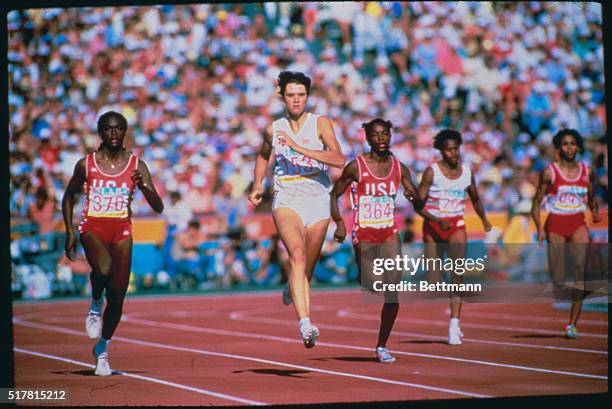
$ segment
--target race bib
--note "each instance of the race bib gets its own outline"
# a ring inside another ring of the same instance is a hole
[[[385,228],[392,227],[394,223],[394,210],[395,202],[392,196],[361,196],[359,202],[359,217],[358,222],[360,226],[371,228]]]
[[[300,181],[305,179],[316,178],[321,169],[318,162],[309,157],[298,153],[290,149],[287,155],[278,154],[276,158],[275,175],[284,182],[291,182]]]
[[[439,211],[442,213],[461,213],[464,209],[464,204],[466,196],[465,190],[458,190],[456,191],[450,191],[445,195],[439,198],[438,205],[439,203]]]
[[[128,205],[129,189],[126,187],[92,187],[89,197],[89,204],[88,215],[93,217],[128,218]]]
[[[587,193],[588,189],[584,187],[574,186],[561,186],[558,190],[556,207],[566,210],[574,210],[581,209],[584,205],[584,197]]]

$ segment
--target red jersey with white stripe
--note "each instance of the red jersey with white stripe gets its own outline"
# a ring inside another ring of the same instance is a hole
[[[471,183],[471,168],[462,164],[462,173],[457,179],[450,179],[445,176],[440,169],[438,163],[434,163],[430,166],[434,173],[433,180],[425,206],[425,209],[434,216],[440,218],[452,218],[463,217],[465,209],[465,203],[467,196],[467,189]]]
[[[579,164],[579,172],[576,178],[571,179],[564,176],[557,163],[554,162],[549,165],[552,180],[547,190],[547,211],[552,214],[563,215],[572,215],[582,213],[587,209],[585,203],[587,195],[589,182],[589,168],[583,163]]]
[[[398,231],[395,221],[395,198],[401,182],[401,166],[395,157],[391,156],[392,163],[390,172],[384,177],[377,177],[369,168],[363,156],[356,157],[359,170],[358,181],[352,183],[351,192],[354,213],[353,234],[353,244],[360,241],[377,242],[384,242]]]
[[[85,224],[89,221],[107,221],[111,222],[116,221],[121,222],[130,220],[131,214],[131,204],[136,186],[130,177],[131,172],[137,169],[138,163],[138,157],[130,152],[130,157],[124,169],[116,175],[110,175],[103,172],[97,164],[95,156],[95,152],[86,155],[86,181],[84,186],[85,200],[85,206],[83,212],[83,220],[81,224]]]

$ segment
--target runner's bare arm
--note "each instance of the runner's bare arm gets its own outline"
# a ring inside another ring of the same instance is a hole
[[[417,189],[412,182],[410,170],[402,163],[400,163],[401,169],[401,183],[404,189],[404,196],[411,202],[414,207],[416,211],[423,209],[425,202],[426,201],[422,200],[418,194]]]
[[[63,196],[61,205],[64,224],[66,233],[65,250],[65,254],[70,260],[74,260],[74,254],[76,250],[77,243],[73,225],[72,226],[73,211],[78,195],[82,192],[86,177],[85,158],[81,158],[76,164],[71,178],[67,186]]]
[[[336,181],[330,193],[330,214],[336,225],[336,230],[334,234],[334,241],[343,242],[346,236],[346,227],[340,213],[338,206],[338,199],[345,191],[350,184],[358,180],[358,166],[356,160],[352,160],[345,166],[341,175]]]
[[[592,213],[592,219],[594,223],[598,223],[601,219],[599,212],[599,208],[597,200],[595,196],[595,192],[597,187],[597,179],[593,170],[591,169],[589,172],[589,182],[587,194],[588,202],[588,206]]]
[[[479,196],[478,190],[476,186],[475,179],[473,172],[471,174],[471,180],[467,190],[469,196],[472,202],[474,209],[478,215],[482,222],[484,227],[485,231],[490,231],[492,227],[491,223],[487,219],[485,211]]]
[[[537,229],[537,233],[538,243],[542,243],[544,238],[542,233],[542,229],[540,217],[540,206],[543,199],[546,191],[552,180],[552,176],[548,167],[547,167],[540,173],[535,195],[532,202],[531,215]]]
[[[332,122],[326,117],[320,116],[317,121],[317,128],[322,142],[326,149],[324,150],[316,150],[305,148],[297,144],[286,132],[280,131],[273,137],[278,137],[281,145],[286,145],[290,147],[295,151],[301,154],[333,167],[339,168],[343,167],[346,159],[342,152],[339,144],[336,138]]]
[[[433,170],[431,167],[427,167],[423,174],[419,185],[417,191],[419,198],[424,203],[426,202],[429,194],[429,190],[433,182]],[[430,213],[423,207],[422,209],[418,210],[415,209],[416,212],[424,218],[438,223],[448,225],[448,223],[442,219],[435,216]]]
[[[131,178],[136,184],[143,194],[150,207],[157,213],[162,213],[164,206],[163,202],[156,189],[149,170],[145,162],[139,159],[137,169],[130,174]]]
[[[268,162],[272,152],[272,124],[270,124],[264,132],[262,143],[256,157],[254,173],[253,185],[248,197],[249,201],[256,206],[262,201],[263,187],[263,182],[268,166]]]

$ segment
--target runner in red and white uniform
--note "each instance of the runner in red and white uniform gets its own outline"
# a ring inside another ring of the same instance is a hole
[[[128,287],[132,260],[132,246],[131,203],[136,186],[141,190],[150,206],[158,213],[163,212],[163,203],[154,186],[147,165],[136,156],[126,150],[123,145],[127,129],[127,122],[124,116],[111,110],[100,117],[97,124],[98,132],[102,142],[98,150],[80,159],[77,163],[62,200],[62,209],[66,233],[65,253],[68,258],[73,260],[77,245],[76,236],[72,223],[74,206],[79,194],[84,191],[86,199],[82,221],[79,226],[80,238],[87,259],[92,269],[91,275],[92,299],[85,323],[86,331],[91,339],[99,339],[94,347],[93,352],[96,362],[95,374],[102,376],[112,375],[108,359],[107,346],[120,321],[124,299]],[[102,317],[103,300],[101,295],[106,290],[107,304]]]
[[[482,221],[485,231],[490,231],[491,225],[488,221],[478,193],[473,175],[470,168],[462,163],[460,157],[461,134],[454,130],[446,129],[439,132],[434,139],[434,148],[438,149],[442,155],[442,160],[434,163],[426,169],[419,185],[418,192],[421,199],[426,200],[425,208],[419,212],[425,219],[423,225],[423,237],[425,244],[425,257],[434,258],[443,256],[435,243],[449,243],[448,254],[449,258],[464,258],[466,254],[466,248],[467,238],[464,219],[465,202],[468,194],[476,212]],[[451,312],[449,330],[448,343],[452,345],[458,345],[462,343],[461,339],[463,335],[459,326],[459,322],[461,311],[461,299],[457,293],[451,293]],[[434,282],[441,279],[441,271],[428,271],[429,277]],[[450,274],[452,283],[461,281],[461,276],[454,274]]]
[[[576,161],[576,154],[583,151],[583,140],[580,134],[572,129],[562,129],[554,136],[553,143],[558,152],[559,160],[552,163],[541,172],[536,193],[532,205],[532,216],[538,230],[538,243],[542,244],[545,231],[548,242],[548,262],[554,288],[558,295],[562,289],[565,278],[565,254],[570,253],[573,259],[572,269],[577,286],[584,285],[584,278],[587,250],[585,244],[590,242],[589,233],[585,220],[586,201],[591,211],[594,224],[600,221],[598,205],[594,195],[595,190],[593,186],[595,178],[586,165]],[[578,338],[576,327],[581,310],[584,291],[578,287],[578,291],[572,291],[573,296],[569,322],[565,328],[566,338]],[[540,206],[545,194],[548,214],[543,230],[540,218]],[[577,244],[573,246],[565,246],[565,242]]]
[[[386,258],[395,259],[397,255],[401,255],[401,245],[397,226],[395,220],[395,197],[401,185],[404,189],[404,195],[412,202],[416,209],[421,209],[424,204],[416,194],[416,189],[412,182],[409,169],[395,158],[390,149],[392,123],[379,117],[363,125],[371,151],[349,162],[345,167],[341,176],[336,182],[331,192],[330,213],[337,226],[334,236],[336,241],[341,242],[345,239],[347,232],[338,208],[338,199],[351,184],[354,219],[352,237],[361,285],[369,289],[373,280],[372,269],[373,253],[378,258]],[[376,349],[377,358],[383,363],[390,363],[396,360],[385,347],[399,310],[396,293],[385,294],[385,302],[381,314],[381,321]],[[400,271],[384,272],[383,280],[387,283],[397,283],[401,277]]]

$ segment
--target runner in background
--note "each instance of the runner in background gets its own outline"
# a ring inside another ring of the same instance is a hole
[[[459,132],[449,129],[443,129],[434,138],[434,148],[440,151],[442,159],[426,168],[418,188],[418,192],[421,199],[426,201],[425,208],[417,212],[425,218],[423,225],[423,238],[425,245],[425,258],[432,258],[442,257],[443,247],[437,244],[448,243],[448,256],[453,259],[465,258],[467,253],[467,237],[464,218],[465,202],[468,194],[472,202],[474,209],[481,220],[485,231],[490,231],[492,226],[487,218],[477,190],[473,174],[470,168],[462,163],[460,155],[460,147],[462,143],[462,138]],[[461,295],[455,292],[451,292],[450,308],[451,306],[448,340],[449,345],[460,345],[463,334],[459,325],[462,304]],[[430,281],[436,282],[441,279],[441,271],[428,271]],[[451,282],[458,283],[462,282],[462,276],[454,273],[450,274]]]
[[[565,328],[565,337],[578,339],[577,324],[585,294],[585,277],[588,249],[590,241],[589,230],[585,221],[585,212],[587,204],[592,213],[592,221],[597,224],[600,220],[599,210],[595,195],[595,176],[586,165],[577,161],[577,154],[584,151],[583,137],[574,129],[562,129],[553,137],[553,143],[558,152],[558,160],[551,163],[540,173],[538,185],[532,204],[531,214],[537,228],[538,242],[541,246],[546,236],[547,242],[548,264],[556,297],[566,298],[562,295],[565,288],[565,272],[567,265],[572,271],[576,285],[572,292],[572,302],[569,321]],[[545,195],[548,214],[545,224],[542,229],[540,214],[540,206]],[[569,253],[571,261],[566,264],[566,257]]]

